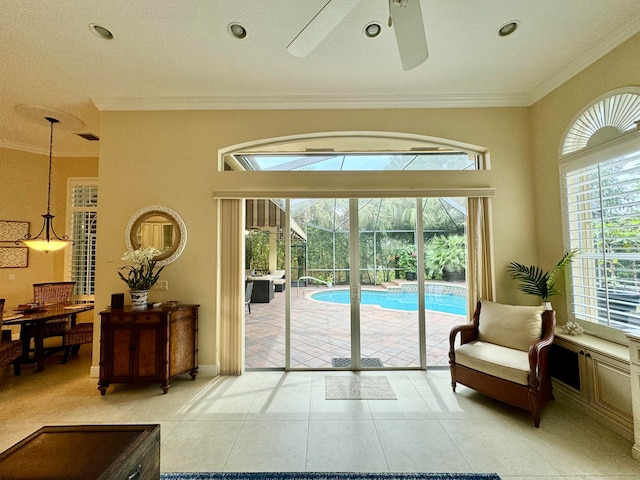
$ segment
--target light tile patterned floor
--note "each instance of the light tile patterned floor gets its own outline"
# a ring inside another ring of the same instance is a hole
[[[62,353],[49,357],[44,372],[35,374],[32,366],[25,366],[22,376],[14,377],[11,367],[0,368],[0,452],[42,426],[74,424],[141,424],[157,423],[161,425],[161,471],[267,471],[496,472],[504,480],[640,480],[640,463],[631,457],[632,444],[559,399],[543,409],[540,428],[534,428],[527,413],[494,401],[462,386],[452,393],[448,370],[364,372],[248,372],[239,377],[207,377],[201,373],[194,382],[187,374],[174,379],[167,395],[162,394],[158,384],[140,386],[112,384],[104,397],[97,391],[97,378],[89,378],[90,351],[83,345],[80,355],[61,365]],[[325,400],[325,376],[329,375],[386,376],[398,400]]]
[[[350,306],[317,301],[307,298],[312,292],[327,288],[293,288],[291,294],[291,368],[331,368],[333,357],[351,357],[350,335]],[[369,305],[361,305],[361,333],[362,357],[380,358],[386,367],[419,367],[418,327],[417,312],[391,310]],[[276,292],[273,300],[269,303],[256,303],[251,305],[251,314],[246,311],[245,322],[246,368],[283,368],[285,363],[285,292]],[[448,366],[448,337],[452,326],[464,323],[467,319],[462,316],[426,310],[426,325],[427,366]]]

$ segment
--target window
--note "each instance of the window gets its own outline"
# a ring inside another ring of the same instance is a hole
[[[70,227],[71,237],[74,241],[68,260],[68,270],[69,279],[76,282],[74,295],[80,297],[94,296],[95,292],[95,263],[98,193],[97,179],[69,179],[69,211],[68,215]]]
[[[580,253],[572,266],[572,283],[571,294],[572,312],[575,317],[623,329],[630,327],[640,327],[640,252],[640,142],[636,137],[634,141],[620,148],[602,150],[563,167],[567,229],[570,248],[578,248]]]
[[[478,170],[480,165],[480,155],[474,152],[448,151],[436,151],[427,153],[359,153],[353,152],[340,154],[298,153],[282,154],[235,154],[235,158],[245,170],[254,171],[390,171],[417,170]]]
[[[578,115],[567,131],[561,150],[560,168],[564,192],[564,206],[565,240],[571,249],[579,249],[579,254],[571,265],[570,312],[574,319],[586,320],[624,330],[640,327],[640,140],[638,119],[640,119],[640,87],[625,87],[607,93],[597,98]]]

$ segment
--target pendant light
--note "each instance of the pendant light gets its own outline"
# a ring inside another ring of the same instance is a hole
[[[52,156],[53,134],[53,126],[60,121],[55,118],[48,116],[44,118],[49,122],[50,126],[49,164],[48,177],[47,213],[43,215],[44,221],[43,227],[37,235],[33,237],[28,233],[16,243],[22,242],[28,247],[34,250],[47,252],[61,250],[68,245],[74,243],[66,235],[58,236],[54,230],[52,221],[55,216],[50,214],[51,181],[52,171]]]

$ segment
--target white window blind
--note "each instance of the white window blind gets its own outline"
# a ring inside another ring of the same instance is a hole
[[[70,279],[76,281],[74,296],[93,296],[95,292],[95,263],[96,257],[95,253],[96,243],[98,194],[97,182],[82,180],[71,180],[70,225],[71,237],[74,241],[69,264]]]
[[[579,254],[571,266],[571,306],[574,317],[623,329],[640,326],[640,232],[640,151],[635,147],[632,151],[589,162],[576,162],[573,167],[564,166],[566,224],[570,247],[579,249]]]

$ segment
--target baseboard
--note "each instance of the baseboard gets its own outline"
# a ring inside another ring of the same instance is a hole
[[[212,365],[198,365],[198,374],[203,376],[210,377],[217,377],[219,374],[219,366],[216,364]],[[90,368],[90,372],[89,374],[90,378],[99,378],[99,366],[92,365]]]
[[[219,374],[219,366],[216,364],[212,365],[199,365],[198,368],[198,375],[200,375],[208,377],[217,377]]]
[[[633,458],[639,461],[640,461],[640,446],[639,446],[636,444],[634,444],[632,448],[632,454]]]

